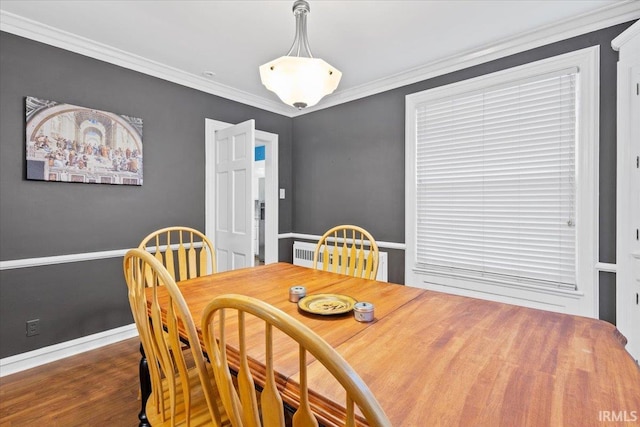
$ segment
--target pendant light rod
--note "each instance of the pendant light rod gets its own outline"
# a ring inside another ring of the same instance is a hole
[[[310,4],[305,0],[296,0],[292,8],[296,21],[296,29],[294,41],[290,49],[286,55],[289,56],[295,56],[300,57],[302,48],[306,51],[306,57],[313,58],[308,40],[307,31],[307,15],[310,11]],[[295,55],[291,55],[295,52]]]

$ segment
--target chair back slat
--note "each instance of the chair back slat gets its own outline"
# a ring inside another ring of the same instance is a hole
[[[362,261],[364,262],[364,277],[371,277],[373,274],[374,278],[377,273],[373,273],[373,269],[375,261],[374,260],[374,254],[370,251],[367,256],[366,261]]]
[[[266,373],[265,382],[265,386],[261,395],[261,406],[264,423],[266,426],[283,427],[285,426],[284,414],[282,410],[283,406],[283,402],[276,385],[273,360],[273,328],[271,324],[265,324],[265,369]]]
[[[186,280],[188,277],[186,250],[183,240],[183,233],[180,231],[178,235],[179,240],[177,252],[178,265],[179,279],[177,276],[175,280]]]
[[[176,277],[175,268],[174,251],[173,251],[171,235],[168,231],[166,237],[166,247],[164,255],[165,266],[172,278],[176,281],[180,279]],[[160,246],[156,246],[156,251],[160,250]]]
[[[249,351],[243,330],[250,323],[247,317],[252,316],[251,325],[259,325],[260,320],[264,323],[265,343],[264,354],[259,348],[252,352],[252,362],[265,366],[265,375],[261,399],[262,425],[266,427],[281,427],[285,425],[282,399],[275,378],[273,344],[274,331],[279,331],[298,344],[299,377],[298,384],[299,405],[292,418],[292,427],[317,427],[319,423],[311,408],[307,368],[309,355],[326,368],[326,374],[335,378],[346,393],[346,418],[338,425],[355,426],[356,418],[355,405],[362,415],[357,415],[358,422],[365,422],[372,427],[391,427],[390,423],[384,412],[371,392],[359,376],[332,347],[312,330],[293,317],[262,301],[251,297],[239,295],[222,295],[213,299],[203,311],[201,327],[207,352],[210,356],[216,379],[224,406],[232,421],[233,427],[249,427],[248,416],[257,416],[259,412],[254,393],[236,392],[230,374],[230,369],[246,370],[242,367],[247,363]],[[240,360],[235,368],[229,366],[227,356],[228,347],[227,328],[239,327],[239,340],[236,351]],[[236,311],[243,314],[235,325],[225,323],[227,311]],[[237,381],[249,384],[248,380],[239,377]],[[251,337],[256,333],[252,329]]]
[[[358,259],[358,251],[356,247],[356,243],[353,239],[352,242],[349,246],[348,258],[349,268],[348,275],[352,276],[356,275],[356,272],[360,270],[360,263]],[[345,238],[346,241],[346,235]]]
[[[345,266],[343,274],[353,275],[352,271],[355,271],[355,262],[350,258],[351,252],[351,247],[354,245],[349,245],[348,240],[347,230],[343,230],[343,253],[344,257],[339,261]]]
[[[243,424],[248,427],[260,427],[259,416],[258,412],[254,410],[257,406],[256,393],[255,385],[249,367],[248,361],[244,323],[244,312],[238,312],[238,322],[240,357],[240,361],[238,373],[238,388],[240,401],[243,402]]]
[[[166,254],[162,251],[158,249],[156,249],[154,256],[161,264],[165,266],[169,272],[172,277],[174,277],[173,272],[172,274],[173,269],[173,265],[169,266],[165,261],[164,255]],[[156,248],[160,248],[160,235],[158,234],[156,235],[155,236],[155,242]]]
[[[340,255],[338,246],[337,241],[337,239],[333,246],[333,252],[331,256],[329,258],[329,262],[331,263],[333,272],[338,272],[340,271],[338,269],[340,265],[339,260],[339,255]]]
[[[226,351],[221,351],[221,349],[226,348],[226,328],[225,309],[219,310],[219,331],[217,345],[213,346],[207,347],[207,353],[213,368],[215,381],[219,391],[221,400],[233,427],[243,425],[243,410],[228,367]],[[202,330],[205,337],[205,342],[211,341],[216,342],[214,330]]]
[[[355,407],[353,399],[352,399],[348,396],[347,395],[346,402],[346,418],[345,427],[355,427]]]
[[[208,251],[206,247],[201,247],[199,254],[199,260],[198,262],[199,270],[194,270],[198,276],[203,276],[208,274],[209,268],[209,259],[213,260],[212,261],[213,265],[215,265],[215,258],[212,253],[208,258]]]
[[[172,278],[176,281],[180,281],[194,278],[217,272],[215,254],[212,242],[202,233],[192,228],[175,226],[158,230],[145,237],[139,245],[140,250],[155,251],[155,256],[164,266]]]
[[[193,246],[193,242],[191,242],[191,246],[188,250],[187,256],[188,260],[188,264],[189,278],[193,278],[198,277],[198,269],[197,264],[198,258],[197,253],[197,249]]]
[[[301,343],[299,346],[299,368],[300,404],[297,410],[293,416],[292,423],[293,427],[318,427],[318,423],[311,410],[309,400],[307,374],[307,365],[306,350]]]
[[[363,228],[352,225],[340,225],[329,230],[321,237],[316,246],[313,259],[313,268],[319,268],[323,270],[368,279],[375,279],[377,275],[379,259],[379,252],[377,244],[371,234]]]

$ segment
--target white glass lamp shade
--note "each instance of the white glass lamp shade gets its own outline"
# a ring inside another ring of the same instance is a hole
[[[332,93],[338,86],[342,73],[323,60],[318,58],[283,56],[260,66],[259,70],[262,82],[266,88],[276,93],[283,102],[299,109],[315,105],[326,95]]]

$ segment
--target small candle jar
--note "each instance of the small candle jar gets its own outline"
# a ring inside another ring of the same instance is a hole
[[[289,301],[292,302],[296,303],[302,298],[306,296],[306,288],[303,286],[294,286],[289,289]]]
[[[370,322],[374,320],[374,304],[367,302],[359,302],[354,305],[353,310],[355,319],[360,322]]]

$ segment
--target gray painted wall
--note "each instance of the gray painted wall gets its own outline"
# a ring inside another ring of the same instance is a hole
[[[617,55],[609,43],[631,23],[627,23],[292,119],[211,95],[6,33],[0,34],[0,260],[7,260],[135,247],[141,238],[152,230],[177,223],[204,229],[204,119],[208,118],[235,123],[254,118],[258,129],[279,134],[279,186],[286,189],[288,198],[280,201],[279,231],[318,234],[339,223],[356,223],[371,231],[378,241],[404,242],[404,97],[408,94],[597,44],[601,45],[600,194],[600,262],[615,262],[615,188],[616,166],[615,111]],[[5,357],[132,323],[119,258],[6,271],[0,272],[0,357]],[[40,182],[25,180],[24,143],[24,97],[29,95],[144,118],[145,185],[137,187]],[[615,275],[600,273],[600,318],[615,322]],[[389,281],[404,283],[404,251],[389,249]],[[25,320],[41,318],[41,335],[25,337]],[[291,262],[293,238],[279,241],[280,260]]]
[[[235,123],[254,118],[258,129],[279,134],[279,184],[291,195],[291,118],[241,104],[73,53],[2,32],[0,41],[0,260],[7,260],[111,250],[137,246],[140,240],[152,230],[171,225],[185,225],[204,230],[205,222],[205,117]],[[107,259],[0,272],[0,357],[5,357],[132,323],[120,259]],[[24,153],[25,129],[25,99],[27,95],[143,118],[144,182],[143,187],[59,183],[26,180]],[[291,197],[280,201],[279,231],[291,232]],[[30,338],[25,337],[25,320],[41,319],[41,334]]]
[[[611,47],[611,41],[632,23],[626,23],[542,47],[337,106],[294,118],[293,128],[294,142],[292,150],[294,195],[293,228],[298,233],[321,234],[327,229],[340,223],[356,223],[370,231],[378,241],[404,242],[405,197],[404,192],[405,96],[414,93],[594,45],[600,45],[600,162],[599,241],[601,262],[615,263],[616,203],[616,73],[617,53]],[[601,273],[600,278],[600,317],[615,324],[615,275]],[[404,283],[403,268],[390,270],[390,281]],[[404,252],[391,251],[392,262],[404,266]]]

